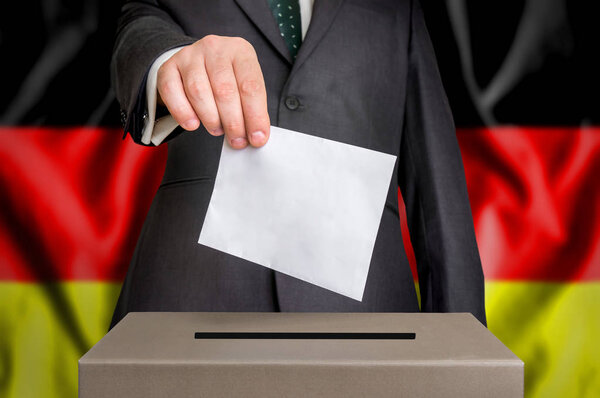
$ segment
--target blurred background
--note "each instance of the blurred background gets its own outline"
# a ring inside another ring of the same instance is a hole
[[[541,0],[484,1],[470,0],[421,0],[441,73],[455,119],[486,282],[486,300],[489,329],[525,363],[526,397],[600,397],[600,228],[600,99],[598,52],[600,35],[593,1]],[[109,87],[108,65],[121,2],[114,1],[34,0],[26,2],[3,2],[0,8],[0,75],[3,79],[0,100],[0,397],[75,397],[77,393],[77,360],[105,334],[142,223],[160,180],[166,158],[166,147],[144,148],[121,136],[118,106]],[[410,248],[405,226],[405,244]]]

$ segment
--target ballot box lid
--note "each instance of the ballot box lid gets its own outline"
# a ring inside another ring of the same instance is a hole
[[[474,317],[467,313],[296,313],[234,312],[132,312],[125,317],[90,350],[79,360],[80,364],[144,363],[233,364],[381,364],[396,365],[421,363],[425,366],[456,364],[503,366],[522,366],[522,362]],[[230,338],[197,338],[196,333],[279,333],[312,333],[354,333],[408,333],[409,339],[363,338],[269,338],[268,334],[260,338]],[[414,339],[410,339],[410,333],[414,333]]]

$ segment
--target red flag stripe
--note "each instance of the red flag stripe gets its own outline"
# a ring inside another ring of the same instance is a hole
[[[459,130],[458,137],[463,159],[478,243],[487,280],[580,281],[600,280],[600,128],[549,128],[498,127]]]
[[[122,134],[118,129],[86,128],[2,128],[0,132],[2,162],[0,168],[2,210],[0,222],[0,280],[122,280],[145,215],[160,180],[166,157],[166,148],[148,149],[120,139]]]
[[[123,277],[149,204],[158,186],[166,158],[166,147],[146,148],[134,144],[128,139],[123,143],[120,130],[103,128],[6,128],[0,128],[0,206],[0,280],[28,281],[69,280],[121,281]],[[550,128],[499,127],[495,128],[458,129],[458,137],[461,148],[478,241],[486,278],[491,280],[580,281],[600,280],[600,186],[597,182],[600,171],[600,128]]]

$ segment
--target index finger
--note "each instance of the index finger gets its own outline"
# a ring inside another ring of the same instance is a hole
[[[242,108],[247,137],[252,146],[259,147],[265,144],[269,137],[270,119],[268,114],[266,89],[262,72],[254,50],[235,54],[233,61],[233,67],[238,87]]]

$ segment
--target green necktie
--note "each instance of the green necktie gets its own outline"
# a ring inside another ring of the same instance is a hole
[[[268,0],[269,6],[278,25],[282,36],[283,37],[293,59],[295,59],[302,41],[301,28],[301,19],[299,1],[297,0]]]

